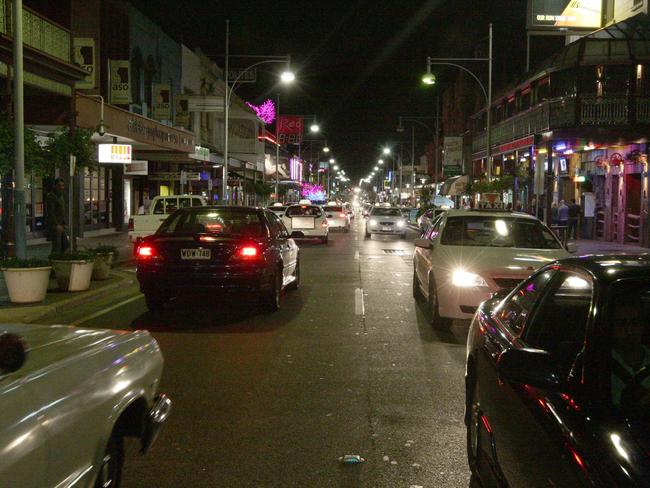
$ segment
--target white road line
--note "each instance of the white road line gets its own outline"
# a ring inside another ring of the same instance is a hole
[[[355,251],[354,258],[355,260],[359,260],[360,257],[359,252],[360,251]]]
[[[355,289],[355,314],[358,315],[365,315],[364,299],[363,290],[362,288],[359,288]]]
[[[137,295],[125,300],[105,309],[99,311],[86,317],[80,318],[69,325],[76,326],[83,323],[98,317],[114,310],[129,303],[144,297],[144,295]]]

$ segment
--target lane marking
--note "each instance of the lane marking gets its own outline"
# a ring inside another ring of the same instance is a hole
[[[359,260],[360,257],[359,252],[360,251],[355,251],[354,258],[355,260]]]
[[[364,299],[363,290],[362,288],[359,288],[355,289],[355,314],[358,315],[365,315]]]
[[[85,317],[78,319],[69,325],[76,326],[110,312],[116,309],[134,301],[144,297],[145,296],[140,294],[132,297],[116,304],[112,306]]]

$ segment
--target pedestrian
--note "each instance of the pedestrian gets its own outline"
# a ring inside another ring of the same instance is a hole
[[[558,207],[556,202],[553,202],[551,208],[551,221],[552,225],[558,225],[558,219],[559,221],[558,214]]]
[[[63,178],[56,178],[53,189],[46,195],[46,216],[47,230],[52,243],[52,254],[65,253],[69,246],[68,237],[66,231],[66,214],[64,194],[65,184]]]
[[[558,223],[560,226],[567,227],[568,223],[569,213],[569,208],[566,204],[564,200],[561,200],[558,207]]]
[[[577,234],[578,222],[580,211],[580,206],[577,204],[575,199],[571,199],[571,203],[568,208],[568,238],[573,239],[577,239]]]

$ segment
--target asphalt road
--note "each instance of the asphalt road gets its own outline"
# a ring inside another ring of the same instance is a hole
[[[464,348],[468,324],[460,321],[447,331],[438,331],[431,328],[427,308],[415,304],[411,295],[413,232],[407,240],[383,236],[364,241],[360,219],[353,232],[332,234],[328,245],[301,243],[301,289],[285,294],[280,312],[267,316],[235,298],[221,304],[208,297],[194,297],[157,316],[148,312],[137,290],[133,269],[122,269],[124,276],[133,275],[133,282],[106,298],[44,320],[48,323],[74,323],[79,326],[151,330],[164,352],[165,366],[161,389],[172,397],[175,409],[152,451],[145,458],[137,455],[137,442],[128,442],[123,488],[176,487],[210,488],[269,487],[406,487],[469,487],[469,476],[465,453],[465,429],[462,421]],[[337,458],[347,454],[358,454],[367,460],[360,465],[342,465]]]

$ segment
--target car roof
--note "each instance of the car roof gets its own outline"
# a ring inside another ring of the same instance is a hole
[[[233,206],[217,205],[208,206],[186,207],[178,209],[177,211],[190,212],[202,212],[208,210],[227,210],[241,212],[258,213],[268,209],[260,208],[262,207],[244,206]]]
[[[560,265],[579,268],[587,270],[601,282],[612,282],[624,278],[646,278],[650,277],[650,253],[630,254],[620,253],[618,254],[602,254],[574,256],[557,261]]]
[[[474,210],[470,209],[466,210],[462,209],[447,209],[445,211],[448,217],[471,216],[499,217],[504,218],[527,218],[533,220],[538,220],[536,217],[526,213],[509,211],[496,211]]]

